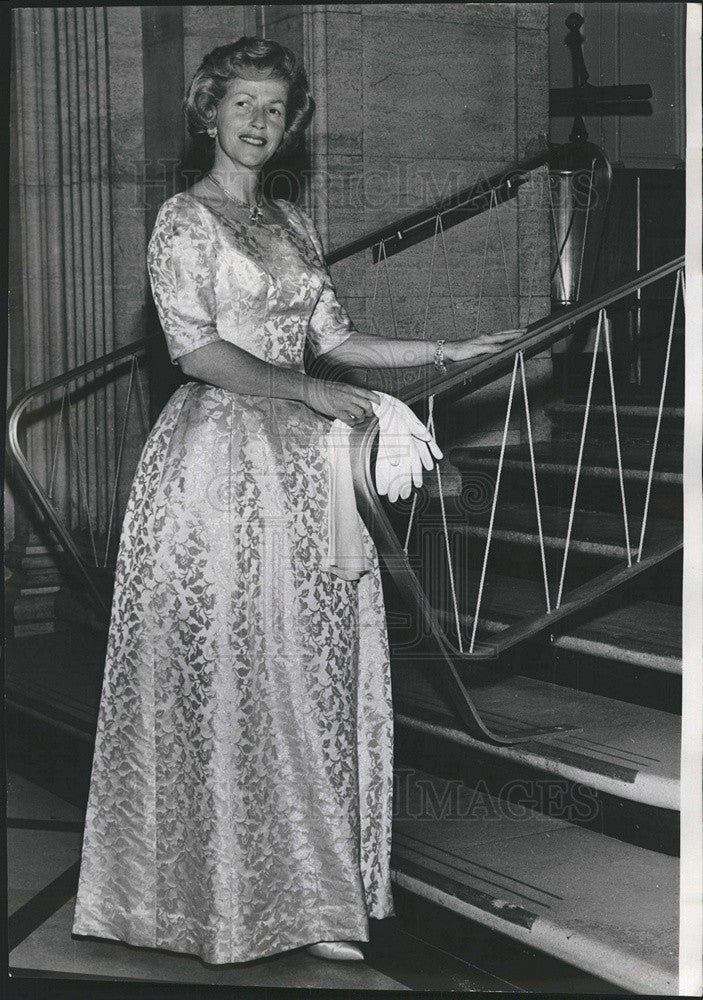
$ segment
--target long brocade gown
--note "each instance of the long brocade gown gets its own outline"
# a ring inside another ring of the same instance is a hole
[[[321,568],[326,552],[329,475],[324,441],[331,422],[297,401],[241,394],[192,380],[176,389],[157,420],[141,453],[122,528],[73,932],[196,955],[211,963],[243,962],[321,940],[368,940],[368,919],[393,915],[390,871],[393,735],[388,643],[377,553],[365,528],[364,541],[373,569],[356,581],[346,581]],[[150,242],[148,260],[153,290],[171,360],[221,338],[271,363],[302,370],[306,337],[317,355],[331,350],[353,332],[324,266],[320,242],[309,216],[285,202],[286,225],[231,223],[186,193],[164,202]]]

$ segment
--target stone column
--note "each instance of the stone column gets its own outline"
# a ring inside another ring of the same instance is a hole
[[[14,234],[18,249],[12,270],[15,281],[12,333],[13,391],[31,386],[113,349],[112,228],[109,180],[108,91],[106,11],[100,8],[14,9],[13,13],[15,114],[13,122],[13,166]],[[52,416],[38,414],[27,421],[25,447],[33,470],[70,527],[89,546],[89,525],[97,539],[106,530],[110,503],[110,487],[115,468],[115,387],[74,403],[71,425],[58,423],[58,408]],[[54,542],[42,524],[32,525],[22,520],[8,554],[7,565],[19,571],[17,585],[27,629],[47,630],[47,599],[60,585],[51,554]],[[38,618],[30,611],[34,593]],[[34,584],[32,565],[40,571]]]

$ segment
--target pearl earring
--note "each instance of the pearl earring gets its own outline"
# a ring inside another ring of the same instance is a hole
[[[218,127],[214,126],[207,129],[207,133],[209,137],[214,138],[217,136],[217,128]]]

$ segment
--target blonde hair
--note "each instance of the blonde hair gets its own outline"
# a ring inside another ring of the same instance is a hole
[[[277,154],[295,145],[309,124],[315,109],[315,102],[308,90],[308,82],[305,69],[291,50],[271,40],[244,36],[234,43],[216,48],[205,56],[194,76],[185,98],[184,108],[189,130],[193,134],[206,133],[215,121],[217,105],[225,95],[229,81],[237,77],[247,77],[247,72],[253,70],[270,70],[270,78],[284,80],[289,86],[286,113],[286,127]]]

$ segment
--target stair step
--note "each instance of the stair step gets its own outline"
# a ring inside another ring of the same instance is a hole
[[[627,560],[627,549],[624,543],[624,525],[622,515],[578,509],[574,515],[570,545],[570,551],[617,560]],[[535,508],[527,504],[499,503],[496,510],[492,539],[497,542],[534,546],[540,545]],[[540,511],[545,548],[563,551],[568,528],[569,511],[561,507],[544,505]],[[666,519],[649,517],[645,536],[645,549],[655,547],[668,547],[681,532],[681,526]],[[468,538],[486,539],[488,532],[487,524],[469,522],[465,513],[462,520],[450,518],[449,529]],[[640,517],[628,516],[631,557],[636,558],[642,521]],[[489,516],[487,512],[473,516],[487,522]],[[437,502],[432,500],[430,509],[434,512]]]
[[[491,573],[486,576],[480,610],[478,631],[485,630],[490,633],[500,632],[526,617],[531,618],[544,613],[546,604],[543,581]],[[477,595],[481,575],[475,571],[466,575],[466,592]],[[446,625],[454,625],[453,611],[448,608],[435,608],[438,618]],[[461,616],[468,630],[473,621],[473,614]]]
[[[552,646],[640,667],[681,675],[681,607],[648,600],[641,600],[593,617],[586,623],[575,626],[558,624]],[[492,573],[486,580],[479,619],[479,632],[497,633],[504,630],[523,618],[542,614],[546,608],[543,582]],[[442,624],[450,627],[454,625],[453,612],[447,609],[435,609]],[[478,592],[479,574],[469,575],[468,592]]]
[[[415,772],[416,777],[395,815],[393,835],[392,874],[395,883],[416,894],[527,945],[537,948],[628,990],[644,994],[675,995],[677,991],[678,955],[678,860],[526,809],[522,818],[510,814],[500,800],[461,782],[450,782],[424,772]],[[429,787],[433,792],[430,802],[448,805],[456,811],[448,818],[420,817],[421,792],[427,805]]]
[[[105,660],[107,635],[104,628],[101,635],[74,623],[58,630],[50,636],[35,636],[8,640],[6,680],[6,693],[13,702],[51,717],[61,718],[72,727],[90,735],[94,732],[100,697]],[[31,663],[31,671],[25,668]]]
[[[617,407],[618,417],[626,421],[647,424],[656,422],[659,407],[650,405],[624,404]],[[553,419],[583,419],[584,408],[583,404],[560,402],[548,405],[545,409],[548,415]],[[679,423],[682,431],[685,413],[684,407],[677,407],[665,406],[662,410],[662,423]],[[597,404],[591,406],[590,413],[592,418],[599,419],[607,419],[612,422],[612,409],[610,404]]]
[[[508,760],[580,783],[601,792],[662,809],[679,811],[680,718],[672,714],[522,676],[509,677],[472,689],[472,696],[485,722],[519,734],[527,726],[571,725],[580,728],[554,737],[537,739],[508,746],[490,746],[466,734],[454,713],[421,669],[406,664],[393,674],[398,722],[504,760]]]
[[[546,474],[575,477],[578,454],[578,442],[553,441],[536,443],[534,449],[538,480]],[[448,457],[452,463],[463,472],[479,469],[496,473],[500,449],[484,447],[468,447],[459,445],[449,449]],[[584,448],[581,476],[603,479],[617,479],[619,475],[615,448],[609,449],[601,445]],[[639,447],[629,447],[623,444],[621,451],[624,481],[647,482],[652,450]],[[652,479],[656,483],[679,485],[683,484],[682,453],[672,449],[667,449],[657,454]],[[503,470],[532,471],[528,444],[506,446]]]
[[[651,447],[658,414],[658,405],[618,405],[618,423],[621,439]],[[584,402],[568,403],[562,402],[546,406],[546,412],[552,424],[554,437],[572,438],[580,435],[584,414]],[[660,443],[682,446],[684,422],[684,407],[667,406],[662,409],[660,428]],[[613,433],[613,419],[611,405],[599,403],[591,406],[589,416],[589,434],[609,441]]]
[[[627,550],[625,546],[617,545],[606,542],[597,542],[572,536],[570,542],[570,551],[592,555],[596,555],[615,560],[627,560]],[[539,534],[531,532],[498,527],[494,527],[492,534],[492,541],[497,542],[533,546],[539,544]],[[551,526],[543,520],[543,541],[546,549],[562,550],[564,546],[564,539],[558,532],[553,534],[549,531]],[[478,526],[466,525],[454,529],[461,532],[466,538],[487,539],[488,529]],[[632,556],[636,556],[636,551],[631,543],[630,550]]]
[[[555,638],[553,645],[560,648],[669,673],[682,675],[681,638],[681,607],[645,600],[606,613]]]

